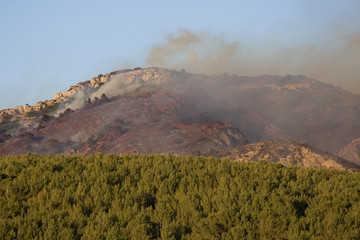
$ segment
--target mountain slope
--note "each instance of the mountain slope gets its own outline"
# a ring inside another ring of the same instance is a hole
[[[75,111],[68,109],[57,117],[44,117],[48,120],[43,121],[36,127],[4,142],[0,154],[8,154],[32,152],[43,153],[49,152],[54,153],[77,153],[86,154],[98,152],[111,153],[137,152],[148,153],[198,154],[202,153],[209,154],[224,147],[234,146],[244,144],[246,140],[237,129],[233,128],[227,123],[211,121],[204,119],[195,122],[182,119],[179,109],[184,105],[182,98],[175,93],[161,90],[151,90],[147,89],[132,92],[128,95],[121,97],[117,96],[109,99],[103,94],[99,100],[84,103],[84,106]]]
[[[360,138],[360,96],[326,84],[301,76],[275,76],[267,75],[255,77],[242,77],[234,75],[203,75],[157,68],[139,69],[130,70],[122,70],[99,76],[71,87],[68,91],[56,94],[54,99],[42,102],[32,106],[19,107],[0,111],[0,154],[7,154],[31,152],[46,153],[80,153],[87,154],[96,152],[117,153],[131,152],[218,155],[225,149],[241,146],[248,142],[255,142],[270,139],[305,142],[318,148],[346,158],[358,164],[358,152],[353,151],[351,156],[344,153],[353,140]],[[324,158],[316,165],[323,165],[322,161],[327,162],[328,156],[320,154]],[[300,158],[296,164],[302,165]]]
[[[242,146],[230,148],[222,152],[217,156],[222,157],[226,157],[236,161],[255,161],[262,160],[275,163],[280,163],[284,165],[297,165],[305,167],[317,167],[322,166],[322,167],[342,169],[349,168],[356,168],[358,167],[354,164],[331,154],[312,147],[307,144],[303,144],[294,142],[274,140],[266,140],[258,142],[252,143]]]

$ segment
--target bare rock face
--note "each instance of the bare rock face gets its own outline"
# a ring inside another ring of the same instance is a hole
[[[121,71],[109,73],[104,75],[100,75],[89,80],[84,82],[81,82],[75,85],[70,87],[68,91],[62,92],[55,94],[54,98],[50,100],[41,101],[36,104],[32,106],[27,104],[24,106],[19,106],[14,108],[1,110],[0,113],[0,132],[3,131],[9,134],[14,135],[36,127],[42,115],[47,114],[54,114],[60,106],[65,104],[66,102],[71,101],[76,94],[80,91],[88,87],[91,88],[96,89],[100,87],[111,79],[112,77],[120,72],[127,72],[125,71]]]
[[[98,75],[98,77],[95,77],[88,81],[78,83],[77,85],[71,86],[69,90],[64,92],[60,92],[56,94],[55,94],[53,99],[56,101],[66,101],[70,99],[72,97],[80,90],[87,87],[95,88],[96,89],[101,87],[104,83],[108,82],[115,73],[108,73],[104,75]]]
[[[343,150],[340,152],[340,156],[344,158],[344,159],[348,159],[348,160],[357,164],[360,165],[360,138],[353,140],[352,142],[345,146]]]
[[[293,142],[274,140],[267,140],[259,142],[253,143],[242,146],[229,149],[223,152],[218,156],[223,157],[227,157],[236,161],[255,161],[262,160],[276,163],[280,163],[284,165],[297,165],[305,167],[321,167],[343,169],[355,167],[353,164],[333,155],[312,147],[307,144],[304,144]]]

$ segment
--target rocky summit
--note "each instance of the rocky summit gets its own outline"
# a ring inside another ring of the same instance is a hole
[[[99,152],[108,153],[150,153],[173,154],[208,155],[230,158],[243,161],[262,159],[268,161],[314,167],[357,168],[360,163],[359,141],[360,137],[360,96],[330,85],[302,76],[278,76],[266,75],[255,77],[243,77],[235,75],[206,75],[156,68],[136,68],[112,72],[72,86],[68,91],[57,93],[53,99],[40,102],[33,106],[28,105],[0,111],[0,154],[5,155],[32,152],[40,153],[87,154]]]

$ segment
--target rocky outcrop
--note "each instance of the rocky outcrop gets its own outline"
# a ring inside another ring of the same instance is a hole
[[[345,146],[343,150],[340,152],[340,156],[346,159],[359,165],[360,165],[360,138],[353,140],[352,142]]]
[[[166,70],[166,69],[155,68],[143,69],[139,68],[135,68],[134,70],[129,69],[125,70],[116,71],[102,75],[101,74],[95,77],[90,80],[83,82],[81,82],[75,85],[70,87],[68,91],[56,93],[53,100],[58,101],[67,101],[72,97],[81,89],[88,87],[95,89],[100,88],[104,84],[111,80],[112,77],[116,75],[122,74],[126,84],[129,84],[135,81],[140,79],[146,82],[150,82],[154,85],[158,85],[169,82],[173,81],[172,75],[175,71]]]
[[[238,161],[255,161],[262,160],[275,163],[279,163],[285,165],[296,165],[306,167],[320,167],[320,166],[328,168],[344,169],[351,168],[360,168],[357,166],[336,156],[310,146],[308,144],[304,144],[293,142],[274,140],[259,141],[261,142],[252,143],[242,146],[229,149],[219,154],[219,157],[226,157]]]
[[[75,85],[70,87],[68,91],[62,92],[55,94],[54,98],[50,100],[41,101],[31,107],[29,104],[8,109],[4,109],[0,111],[0,130],[8,133],[12,135],[16,135],[19,131],[28,130],[33,128],[38,125],[39,118],[40,118],[45,114],[50,115],[54,113],[58,108],[61,105],[72,99],[72,98],[78,91],[87,87],[97,89],[110,80],[112,76],[121,73],[125,73],[133,70],[124,70],[120,71],[113,72],[103,75],[99,75],[87,81],[79,83]],[[102,101],[105,99],[97,99]]]
[[[111,77],[118,73],[116,72],[112,72],[114,73],[108,73],[104,75],[101,75],[101,74],[96,77],[95,77],[90,80],[83,82],[81,82],[73,86],[71,86],[69,90],[64,92],[60,92],[56,94],[55,95],[53,99],[57,101],[67,101],[77,93],[77,91],[86,87],[94,88],[95,89],[100,87],[111,79]]]

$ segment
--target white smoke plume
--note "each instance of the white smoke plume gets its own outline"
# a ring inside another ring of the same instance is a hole
[[[144,81],[141,79],[135,79],[129,82],[128,79],[122,72],[111,77],[110,80],[103,85],[99,88],[94,90],[88,86],[86,86],[78,90],[74,96],[69,100],[59,107],[55,114],[53,114],[57,116],[63,112],[67,109],[76,110],[84,106],[85,102],[89,99],[94,100],[95,98],[99,98],[104,94],[109,98],[117,96],[122,96],[128,93],[136,90],[144,85]]]
[[[100,98],[102,94],[104,94],[108,97],[110,98],[116,96],[121,96],[125,95],[125,94],[136,90],[141,87],[144,83],[145,82],[140,79],[136,79],[133,81],[129,82],[127,77],[123,74],[117,74],[110,79],[110,81],[101,86],[98,90],[90,94],[90,99],[94,99],[95,97]]]
[[[176,69],[184,69],[190,72],[212,74],[219,74],[223,73],[236,74],[244,76],[254,76],[267,74],[282,75],[302,75],[335,85],[356,93],[360,93],[360,31],[352,33],[351,35],[339,37],[339,42],[336,46],[329,39],[319,40],[317,44],[309,43],[286,48],[276,47],[265,42],[261,45],[253,45],[239,41],[227,41],[223,35],[215,36],[204,32],[198,33],[187,30],[183,30],[175,34],[172,33],[167,36],[167,42],[161,45],[154,45],[151,49],[147,61],[147,65]]]

